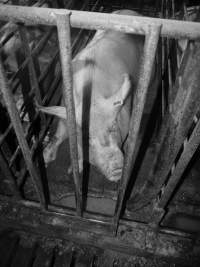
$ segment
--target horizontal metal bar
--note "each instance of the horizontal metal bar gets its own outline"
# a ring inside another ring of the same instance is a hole
[[[36,168],[33,163],[30,151],[26,140],[24,134],[23,127],[21,123],[19,115],[11,92],[6,80],[5,74],[1,60],[0,61],[0,87],[8,112],[10,116],[11,121],[15,130],[16,135],[20,146],[21,147],[24,158],[25,161],[31,177],[40,201],[42,206],[45,207],[46,203],[45,197],[44,196],[42,183]]]
[[[186,234],[180,235],[178,231],[171,231],[168,229],[154,233],[151,228],[147,225],[140,223],[133,222],[129,223],[124,221],[120,222],[119,231],[118,236],[112,236],[110,233],[110,223],[102,223],[97,219],[88,219],[77,217],[67,214],[65,209],[60,208],[59,211],[53,206],[48,206],[48,211],[40,211],[38,204],[27,201],[21,201],[17,203],[13,203],[10,199],[0,196],[0,215],[5,215],[0,217],[0,224],[5,223],[16,228],[30,231],[50,237],[59,238],[76,242],[89,245],[103,249],[107,249],[132,255],[143,256],[153,256],[155,260],[155,256],[170,257],[171,259],[179,258],[185,261],[187,258],[191,262],[192,257],[198,256],[199,246],[199,242],[192,242],[191,237],[193,236]]]
[[[78,156],[77,140],[75,114],[75,109],[73,95],[73,87],[72,70],[71,53],[70,18],[69,12],[67,15],[61,15],[57,16],[57,26],[59,43],[60,51],[60,55],[62,71],[63,83],[63,96],[66,109],[67,119],[66,124],[69,134],[70,154],[72,165],[73,171],[73,175],[75,187],[76,202],[77,214],[81,217],[82,209],[82,204],[81,185],[81,181],[79,173]]]
[[[200,39],[200,23],[194,22],[183,21],[154,18],[135,16],[131,16],[112,14],[100,13],[96,12],[92,12],[58,9],[42,8],[1,5],[0,12],[0,20],[7,21],[11,20],[15,22],[27,23],[31,25],[41,24],[50,25],[56,25],[56,19],[57,15],[66,15],[71,11],[71,17],[70,21],[72,27],[84,28],[89,29],[109,29],[121,31],[129,33],[141,34],[143,35],[148,32],[149,26],[157,26],[162,25],[161,34],[163,36],[167,36],[175,38],[181,38]]]
[[[126,152],[122,177],[120,181],[119,188],[118,197],[114,217],[114,223],[116,224],[118,223],[121,212],[124,199],[127,186],[135,160],[137,151],[136,152],[137,145],[137,141],[143,112],[147,94],[152,72],[153,66],[155,60],[155,56],[159,38],[161,26],[149,28],[149,34],[145,37],[144,52],[143,61],[141,66],[140,75],[136,91],[134,97],[133,104],[133,108],[130,121],[128,138],[127,143],[127,152]]]
[[[122,218],[119,222],[119,226],[122,230],[125,227],[130,228],[134,228],[139,230],[143,230],[145,232],[149,230],[152,231],[152,228],[147,224],[142,222],[134,221],[127,220]],[[188,233],[181,230],[177,230],[173,228],[163,226],[159,228],[157,234],[162,233],[166,234],[170,233],[170,235],[178,236],[186,238],[191,238],[194,236],[190,233]],[[109,216],[104,216],[96,213],[95,215],[94,213],[87,211],[83,211],[84,219],[84,220],[88,220],[95,221],[101,223],[111,223],[111,217]],[[63,207],[52,204],[48,204],[47,209],[49,213],[53,212],[62,215],[67,215],[76,216],[76,211]],[[18,205],[22,205],[28,208],[35,208],[39,210],[40,206],[38,202],[22,199],[17,202],[19,203],[14,203],[14,204]],[[6,196],[0,194],[0,201],[5,202],[9,202],[12,206],[13,200]]]

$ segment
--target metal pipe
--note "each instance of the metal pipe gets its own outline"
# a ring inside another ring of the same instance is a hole
[[[148,33],[145,38],[144,51],[144,55],[139,78],[137,89],[134,96],[133,107],[130,123],[128,139],[127,144],[128,149],[127,150],[127,154],[125,157],[125,159],[122,177],[120,181],[118,195],[114,217],[114,223],[118,224],[119,219],[124,201],[125,193],[129,178],[131,174],[132,168],[134,164],[136,156],[136,145],[138,138],[139,130],[146,98],[150,81],[158,42],[160,34],[161,26],[154,27],[150,27]]]
[[[162,25],[161,34],[163,36],[168,36],[174,38],[181,38],[200,39],[200,23],[194,22],[183,21],[155,18],[136,16],[131,16],[112,14],[101,13],[95,12],[79,11],[71,10],[71,26],[73,27],[91,29],[110,29],[130,33],[140,34],[144,35],[148,31],[149,25],[153,26],[157,26]],[[65,15],[69,14],[70,10],[62,9],[58,9],[30,7],[14,6],[5,5],[1,5],[0,12],[0,19],[4,21],[13,20],[11,21],[17,22],[26,23],[30,25],[42,24],[47,25],[56,25],[56,17],[59,15]]]
[[[37,193],[42,206],[44,207],[46,206],[46,202],[44,194],[43,189],[42,183],[39,176],[38,171],[34,165],[29,148],[28,144],[25,138],[22,124],[21,123],[19,115],[12,95],[9,87],[8,86],[6,79],[5,74],[1,60],[0,61],[0,86],[3,98],[6,106],[17,137],[20,146],[29,172]]]
[[[77,137],[76,130],[75,111],[73,95],[73,81],[72,74],[71,51],[71,47],[70,24],[70,13],[63,15],[58,15],[56,19],[57,19],[57,26],[59,43],[60,51],[61,62],[63,82],[63,96],[66,109],[67,117],[67,124],[66,126],[68,130],[69,134],[70,154],[73,170],[73,175],[75,187],[76,205],[78,215],[81,216],[82,212],[82,205],[81,186],[81,182],[79,172],[78,158]]]

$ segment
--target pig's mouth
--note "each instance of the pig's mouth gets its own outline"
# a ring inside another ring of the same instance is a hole
[[[108,178],[108,180],[113,182],[117,182],[121,179],[122,175],[122,167],[118,168],[117,168],[112,171]]]

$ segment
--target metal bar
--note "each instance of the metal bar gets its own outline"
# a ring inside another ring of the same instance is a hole
[[[46,203],[45,197],[44,196],[42,183],[38,174],[38,172],[32,161],[31,154],[29,149],[28,144],[25,138],[22,125],[20,119],[13,97],[7,83],[5,76],[5,74],[1,60],[0,61],[0,86],[2,94],[3,97],[12,123],[19,143],[28,169],[34,185],[40,201],[42,206],[45,207]]]
[[[148,224],[141,222],[127,220],[123,218],[119,220],[119,227],[123,229],[126,227],[130,229],[130,228],[134,228],[137,232],[137,229],[143,230],[145,232],[149,230],[152,230],[150,226]],[[76,217],[76,219],[80,219],[80,223],[86,220],[106,223],[110,223],[110,217],[108,216],[103,216],[100,214],[95,214],[91,212],[83,211],[84,216],[84,220],[83,218],[78,218]],[[181,230],[176,230],[176,229],[163,226],[161,226],[158,230],[158,234],[161,233],[167,234],[169,233],[172,235],[189,238],[193,237],[191,233],[184,232]],[[48,204],[48,211],[46,212],[50,213],[52,212],[54,213],[67,215],[76,216],[76,212],[76,211],[68,209],[68,208],[55,205],[51,204]],[[17,205],[24,205],[22,206],[27,207],[30,209],[34,208],[38,209],[40,208],[39,203],[32,201],[23,199],[19,201]],[[6,196],[0,194],[0,201],[1,203],[7,201],[5,202],[11,203],[12,206],[13,204],[13,200]]]
[[[66,107],[67,119],[67,124],[66,126],[69,132],[70,154],[73,170],[73,175],[75,187],[76,205],[78,215],[81,216],[82,212],[82,205],[81,186],[81,182],[79,172],[78,158],[77,137],[76,130],[75,111],[73,95],[73,83],[72,76],[71,53],[71,46],[70,25],[70,12],[66,15],[57,15],[57,26],[59,43],[60,51],[61,62],[63,82],[63,94],[64,102]]]
[[[163,189],[160,198],[155,205],[154,209],[156,210],[165,208],[169,201],[173,193],[185,170],[190,161],[200,144],[200,120],[198,120],[197,124],[190,137],[189,140],[185,139],[184,146],[184,148],[181,156],[167,184]]]
[[[140,34],[144,35],[148,31],[149,25],[156,26],[162,25],[161,34],[163,36],[167,36],[177,38],[181,38],[200,39],[200,23],[194,22],[183,21],[155,18],[136,16],[131,16],[112,14],[101,13],[95,12],[77,11],[73,10],[71,16],[71,26],[74,27],[92,29],[109,29],[121,31],[123,32]],[[31,25],[41,24],[50,25],[56,25],[56,19],[57,15],[67,15],[71,11],[64,9],[58,9],[30,7],[11,6],[7,5],[1,5],[0,12],[0,19],[4,21],[8,21],[10,20],[23,23],[27,22]]]
[[[0,148],[0,167],[5,177],[8,182],[7,184],[8,184],[11,190],[15,197],[18,197],[16,198],[21,199],[22,197],[21,193],[17,185],[16,178],[13,173],[11,169],[10,169],[6,160],[4,157],[2,152]]]
[[[20,146],[17,146],[16,150],[15,151],[11,157],[11,158],[9,162],[9,168],[11,168],[19,153],[21,151]]]
[[[150,27],[148,33],[145,38],[144,51],[144,55],[142,64],[140,72],[140,75],[136,91],[134,97],[133,104],[133,108],[130,122],[128,139],[127,144],[128,149],[127,150],[127,156],[126,154],[125,159],[122,177],[120,181],[119,188],[118,196],[115,210],[114,219],[114,224],[118,224],[122,208],[126,190],[128,182],[135,160],[138,135],[144,107],[150,81],[158,42],[160,34],[161,26],[154,27]]]

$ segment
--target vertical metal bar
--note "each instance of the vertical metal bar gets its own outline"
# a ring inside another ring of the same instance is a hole
[[[128,149],[124,164],[123,173],[122,177],[120,181],[117,201],[115,210],[114,219],[114,224],[118,224],[122,208],[125,195],[126,189],[135,159],[135,152],[139,131],[141,121],[144,107],[150,81],[158,42],[160,34],[161,26],[149,26],[149,32],[147,32],[145,37],[144,52],[143,60],[141,68],[140,75],[137,87],[134,98],[133,107],[131,118],[130,125],[128,140]]]
[[[13,191],[14,196],[20,199],[22,198],[21,193],[17,185],[16,179],[11,169],[9,168],[8,163],[4,157],[2,152],[0,148],[0,167],[2,171],[5,176],[5,177],[8,182],[9,188],[10,186],[12,193]]]
[[[37,170],[33,163],[30,150],[27,142],[24,135],[23,127],[21,123],[19,115],[10,89],[6,80],[5,71],[4,71],[1,59],[0,60],[0,86],[2,94],[4,100],[12,123],[20,146],[21,147],[25,162],[29,171],[30,175],[38,195],[40,201],[42,206],[45,207],[46,205],[46,201],[44,195],[42,183]]]
[[[81,182],[79,172],[78,158],[77,139],[76,128],[75,113],[75,109],[73,95],[73,79],[72,75],[71,52],[71,46],[70,23],[70,13],[66,15],[57,15],[57,26],[59,43],[60,51],[61,62],[63,81],[63,94],[64,102],[66,107],[67,119],[67,126],[69,134],[70,151],[70,155],[73,169],[73,175],[75,187],[76,205],[77,213],[80,217],[82,214],[82,203],[81,186]]]

